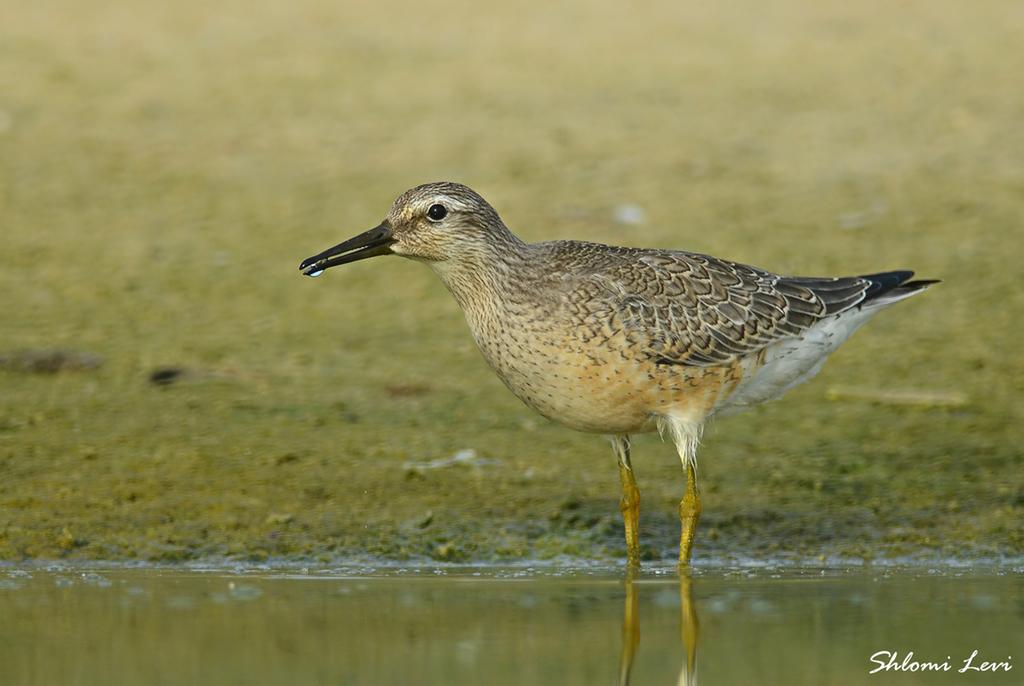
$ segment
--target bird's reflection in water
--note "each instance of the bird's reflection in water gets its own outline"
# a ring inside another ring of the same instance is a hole
[[[628,573],[625,582],[625,599],[621,639],[621,646],[619,666],[619,686],[627,686],[630,682],[630,676],[636,651],[639,643],[640,636],[638,610],[638,592],[632,573]]]
[[[697,684],[696,660],[699,631],[699,623],[692,595],[692,580],[688,572],[680,570],[679,579],[680,609],[680,629],[683,651],[683,656],[678,681],[680,685],[693,686]],[[619,670],[619,685],[625,686],[629,684],[634,660],[640,641],[638,591],[634,573],[628,572],[625,581],[625,597]]]

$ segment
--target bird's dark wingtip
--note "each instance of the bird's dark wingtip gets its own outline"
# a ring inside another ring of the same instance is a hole
[[[881,304],[902,299],[942,281],[929,279],[910,280],[914,272],[907,270],[896,271],[860,276],[871,284],[865,293],[864,302],[869,302]]]
[[[914,272],[910,270],[898,270],[894,271],[863,275],[859,277],[871,283],[865,293],[864,301],[876,299],[887,294],[905,294],[923,289],[940,282],[940,280],[929,279],[909,280],[914,276]]]
[[[894,271],[862,275],[858,278],[868,281],[870,284],[865,294],[865,299],[870,299],[883,294],[899,286],[913,277],[914,272],[910,270],[897,270]]]

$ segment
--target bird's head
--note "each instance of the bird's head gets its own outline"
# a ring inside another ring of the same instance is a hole
[[[379,255],[394,254],[434,263],[463,259],[482,254],[492,244],[518,240],[505,227],[495,210],[478,194],[466,186],[449,182],[436,182],[415,187],[405,192],[396,199],[384,220],[377,226],[305,260],[299,266],[305,275],[316,276],[328,268]]]

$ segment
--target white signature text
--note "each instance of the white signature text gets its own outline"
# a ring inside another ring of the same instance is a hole
[[[987,661],[979,657],[979,652],[976,648],[967,658],[960,661],[955,661],[948,655],[943,661],[926,661],[916,659],[912,650],[908,652],[901,658],[899,651],[878,651],[871,655],[869,659],[876,666],[867,673],[872,674],[883,672],[900,672],[955,671],[959,673],[974,672],[1008,672],[1012,670],[1012,656],[1008,656],[1005,661]]]

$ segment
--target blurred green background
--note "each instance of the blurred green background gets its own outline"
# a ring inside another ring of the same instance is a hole
[[[1024,215],[1024,9],[1016,2],[731,2],[714,4],[651,2],[600,8],[592,3],[373,2],[13,2],[0,7],[0,557],[129,559],[416,557],[456,560],[623,555],[615,460],[603,439],[554,426],[519,405],[481,361],[456,305],[427,268],[396,258],[367,261],[310,281],[296,271],[299,260],[377,223],[401,190],[445,178],[472,185],[528,240],[568,238],[706,252],[790,274],[850,274],[909,267],[944,284],[880,316],[837,353],[818,378],[779,402],[713,424],[700,457],[705,507],[695,557],[1002,557],[1024,553],[1022,290],[1020,284]],[[637,441],[633,457],[643,495],[642,538],[648,556],[673,555],[682,477],[673,449],[650,435]],[[468,450],[456,465],[429,465]]]

